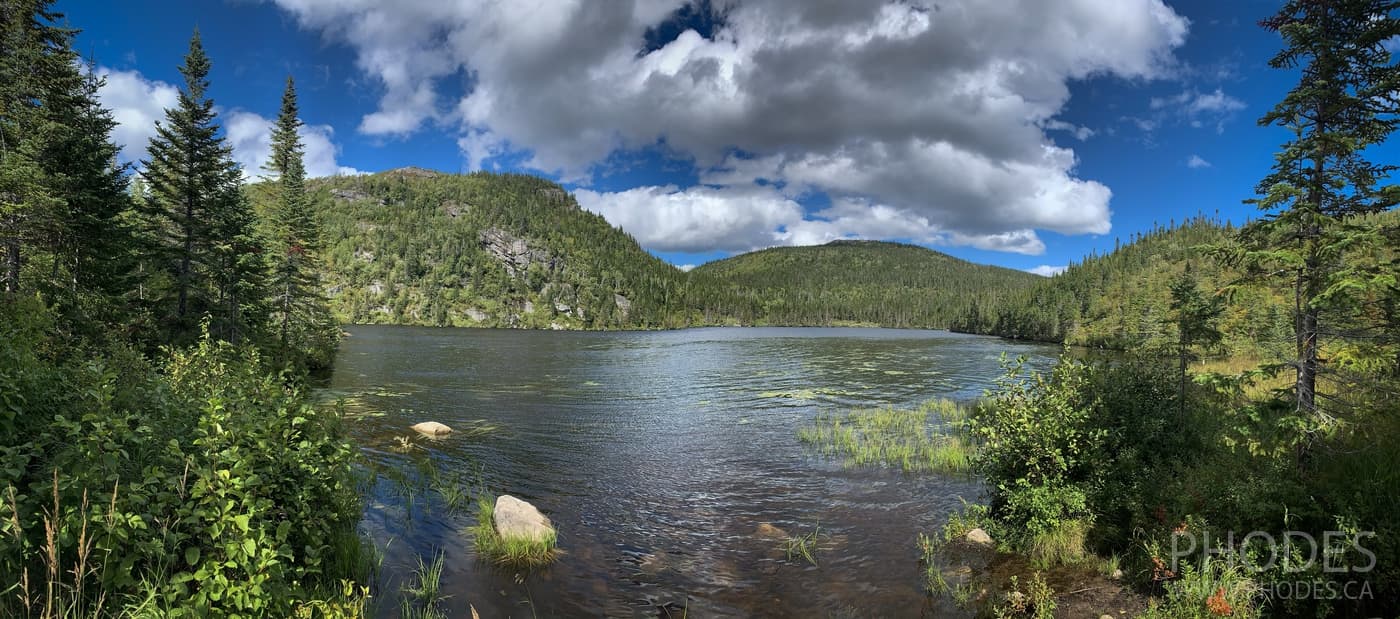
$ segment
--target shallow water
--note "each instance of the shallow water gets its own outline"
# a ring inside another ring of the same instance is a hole
[[[917,616],[928,611],[914,542],[917,531],[930,531],[981,489],[975,480],[875,469],[851,470],[803,450],[795,430],[819,412],[889,404],[913,405],[933,397],[975,398],[999,375],[999,356],[1030,355],[1032,366],[1048,367],[1057,348],[935,331],[803,328],[719,328],[661,332],[585,333],[362,326],[348,329],[327,395],[347,397],[351,431],[378,476],[361,527],[385,552],[378,602],[386,617],[397,612],[396,592],[420,557],[445,552],[442,606],[451,617],[470,616],[468,604],[485,616]],[[473,505],[454,512],[419,482],[433,468],[444,482],[486,488],[530,500],[556,523],[564,555],[554,565],[526,577],[476,561],[467,528],[475,522]],[[821,528],[816,565],[787,561],[776,540],[754,534],[763,522],[797,535]],[[395,450],[411,423],[436,420],[460,430],[445,440],[418,439],[407,454]]]

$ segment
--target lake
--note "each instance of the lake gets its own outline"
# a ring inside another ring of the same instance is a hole
[[[346,398],[349,432],[362,447],[374,477],[361,529],[385,553],[377,603],[385,616],[397,614],[397,592],[420,558],[445,553],[442,606],[451,617],[470,616],[468,604],[485,616],[917,616],[926,611],[915,534],[934,531],[964,501],[979,498],[978,481],[957,476],[913,475],[890,469],[849,469],[804,449],[795,432],[817,414],[863,407],[913,405],[935,397],[974,399],[1000,374],[999,357],[1027,355],[1033,367],[1049,367],[1058,348],[936,331],[822,328],[714,328],[659,332],[560,332],[361,326],[347,328],[327,396]],[[564,553],[555,565],[526,576],[476,561],[467,528],[475,523],[475,505],[452,511],[428,479],[466,489],[481,487],[529,500],[554,521]],[[755,534],[764,522],[796,535],[821,528],[817,565],[787,559],[775,540]],[[460,430],[445,440],[416,439],[406,452],[400,442],[414,422],[436,420]]]

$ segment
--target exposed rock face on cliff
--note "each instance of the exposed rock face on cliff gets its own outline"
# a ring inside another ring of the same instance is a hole
[[[532,264],[538,264],[547,272],[552,272],[557,264],[548,251],[532,247],[525,239],[517,237],[502,229],[494,227],[480,231],[479,238],[482,246],[490,255],[503,263],[511,277],[518,277],[527,271]]]

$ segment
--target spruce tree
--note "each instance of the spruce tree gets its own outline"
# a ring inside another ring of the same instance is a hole
[[[51,0],[0,0],[0,254],[0,276],[4,292],[20,292],[22,272],[31,247],[51,242],[63,200],[53,190],[42,161],[53,131],[55,119],[45,104],[57,89],[52,81],[62,74],[63,50],[71,48],[72,31],[53,26],[59,15],[50,8]]]
[[[1358,216],[1390,209],[1400,198],[1400,194],[1379,185],[1397,166],[1367,161],[1366,148],[1383,142],[1396,128],[1396,113],[1400,111],[1400,72],[1385,48],[1386,41],[1400,34],[1400,21],[1393,16],[1400,3],[1392,0],[1289,0],[1278,13],[1260,25],[1281,35],[1286,46],[1269,61],[1273,68],[1302,71],[1298,84],[1259,123],[1290,128],[1295,136],[1276,157],[1273,172],[1260,181],[1256,190],[1262,197],[1254,201],[1267,215],[1242,229],[1240,259],[1258,279],[1283,277],[1292,291],[1295,310],[1294,407],[1315,431],[1333,417],[1318,404],[1318,382],[1329,370],[1322,352],[1322,338],[1334,331],[1325,321],[1385,281],[1385,275],[1362,270],[1344,260],[1343,253],[1380,242],[1374,226],[1363,225]]]
[[[173,339],[188,339],[203,316],[210,316],[213,335],[236,342],[248,336],[258,322],[262,300],[260,247],[252,233],[253,216],[240,187],[242,174],[221,134],[211,100],[207,95],[210,64],[196,30],[180,71],[185,81],[177,107],[168,110],[150,143],[142,174],[149,189],[150,233],[161,255],[168,282],[157,286],[157,310],[167,318]]]
[[[302,141],[298,131],[301,126],[294,81],[288,76],[280,111],[272,132],[272,153],[264,169],[275,176],[276,201],[271,211],[271,258],[272,326],[277,330],[279,347],[286,360],[305,361],[314,366],[329,366],[336,336],[335,324],[320,290],[320,235],[311,207],[310,197],[306,191]]]
[[[1188,372],[1189,363],[1196,358],[1196,350],[1201,349],[1209,350],[1219,345],[1224,336],[1217,326],[1224,311],[1224,299],[1220,296],[1202,294],[1190,262],[1186,263],[1185,271],[1170,284],[1172,321],[1176,328],[1177,334],[1175,345],[1179,366],[1178,371],[1180,412],[1184,415],[1186,411]]]

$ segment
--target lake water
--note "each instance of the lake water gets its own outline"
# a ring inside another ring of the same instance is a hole
[[[442,608],[452,617],[469,617],[469,604],[484,617],[621,616],[916,616],[928,612],[914,536],[935,530],[963,500],[977,500],[981,486],[971,479],[872,469],[853,470],[804,450],[795,432],[818,413],[887,405],[913,405],[934,397],[974,399],[998,376],[1000,355],[1028,355],[1034,367],[1049,367],[1057,348],[935,331],[807,328],[721,328],[658,332],[555,332],[360,326],[344,339],[328,395],[348,398],[349,428],[377,475],[361,528],[385,553],[377,603],[385,617],[397,614],[397,591],[422,556],[445,553]],[[554,565],[527,576],[477,561],[466,529],[476,521],[474,505],[451,511],[425,480],[433,476],[443,483],[515,495],[535,504],[556,523],[564,553]],[[787,561],[776,540],[755,535],[763,522],[797,535],[821,528],[817,565]],[[398,440],[411,434],[410,425],[427,419],[486,433],[459,432],[444,440],[417,439],[406,453]]]

